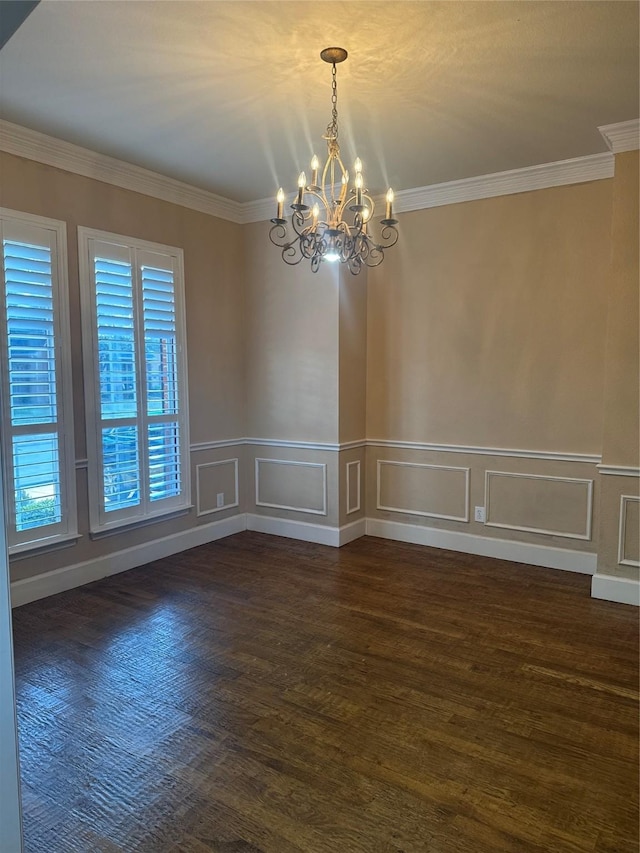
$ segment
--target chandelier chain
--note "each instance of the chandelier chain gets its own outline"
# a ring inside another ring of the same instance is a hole
[[[337,79],[336,66],[334,62],[332,66],[332,94],[331,98],[332,106],[332,121],[327,130],[327,137],[337,142],[338,134],[338,124],[337,101]]]

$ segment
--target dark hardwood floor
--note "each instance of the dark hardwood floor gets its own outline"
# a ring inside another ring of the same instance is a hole
[[[638,853],[638,614],[634,608],[590,599],[590,577],[367,538],[336,549],[253,533],[244,533],[15,610],[14,623],[26,853],[165,851],[240,853],[501,853]]]

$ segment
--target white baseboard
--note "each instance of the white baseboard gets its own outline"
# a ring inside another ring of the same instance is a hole
[[[366,518],[362,518],[339,528],[339,546],[344,545],[361,537],[366,535]]]
[[[279,518],[271,516],[246,513],[246,529],[252,531],[296,539],[336,547],[355,538],[359,535],[364,535],[364,525],[361,533],[354,534],[349,538],[342,539],[342,532],[346,538],[358,524],[358,521],[342,528]]]
[[[635,580],[600,574],[595,574],[592,579],[591,596],[598,599],[637,606],[640,606],[640,582]]]
[[[12,606],[16,607],[108,576],[113,575],[212,541],[219,539],[246,529],[244,513],[224,519],[195,527],[188,530],[125,549],[91,560],[75,564],[11,583],[11,594]]]
[[[518,542],[378,519],[363,518],[342,527],[334,527],[249,513],[236,515],[91,560],[13,582],[11,586],[12,606],[17,606],[82,585],[245,530],[249,530],[331,546],[338,547],[365,535],[545,567],[593,575],[592,596],[626,604],[640,604],[640,584],[627,579],[595,574],[597,562],[596,554],[548,546]]]
[[[439,548],[533,565],[593,575],[596,571],[597,555],[590,553],[553,547],[505,540],[434,528],[369,518],[366,522],[366,534],[378,537]]]

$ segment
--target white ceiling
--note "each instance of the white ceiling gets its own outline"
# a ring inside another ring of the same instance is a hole
[[[331,68],[319,59],[320,49],[336,44],[349,50],[349,60],[338,67],[339,116],[343,155],[348,162],[357,154],[363,159],[368,186],[375,193],[390,184],[398,190],[587,155],[607,150],[596,127],[637,118],[639,96],[638,3],[614,0],[501,2],[462,0],[451,2],[362,2],[203,0],[43,0],[0,52],[0,117],[167,175],[240,202],[271,196],[280,185],[294,190],[297,176],[315,152],[324,160],[323,133],[330,118]]]

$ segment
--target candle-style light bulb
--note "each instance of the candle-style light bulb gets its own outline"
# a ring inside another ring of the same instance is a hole
[[[313,225],[316,226],[318,221],[319,215],[319,207],[317,203],[313,205],[312,211],[313,221]]]
[[[355,177],[354,181],[356,190],[356,205],[361,207],[362,203],[362,199],[363,177],[361,171],[357,171]]]
[[[277,212],[276,219],[283,219],[283,205],[285,196],[282,188],[279,188],[276,196],[277,206]]]
[[[362,163],[359,157],[358,158],[357,156],[355,161],[354,166],[356,173],[361,173],[362,171]]]
[[[392,219],[392,206],[394,199],[394,194],[393,189],[389,188],[386,194],[386,219]]]
[[[298,188],[297,205],[303,206],[303,196],[304,190],[306,183],[306,176],[303,170],[300,174],[298,180]]]
[[[315,187],[318,185],[318,172],[320,163],[318,157],[314,154],[311,161],[312,177],[311,185]]]
[[[371,211],[368,207],[364,207],[362,211],[362,229],[365,234],[367,233],[367,224],[369,220],[371,215]]]

